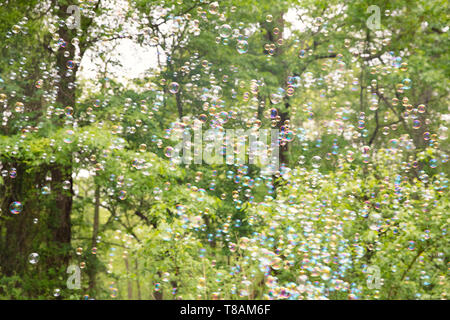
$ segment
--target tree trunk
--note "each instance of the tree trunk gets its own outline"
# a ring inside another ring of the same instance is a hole
[[[128,256],[124,256],[124,260],[126,269],[127,279],[128,299],[128,300],[132,300],[133,298],[133,293],[132,282],[130,278],[129,265]]]
[[[93,228],[91,244],[91,250],[92,250],[96,247],[99,225],[100,200],[100,187],[96,182],[95,191],[95,204],[94,211]],[[98,262],[96,254],[94,254],[91,252],[89,266],[88,265],[89,286],[89,290],[92,296],[95,295],[96,278],[97,270],[97,264]]]

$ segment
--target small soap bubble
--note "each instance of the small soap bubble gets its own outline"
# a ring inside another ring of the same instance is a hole
[[[248,52],[248,42],[245,40],[239,40],[237,43],[236,48],[239,54],[244,54]]]
[[[219,34],[222,38],[226,38],[230,37],[232,33],[232,28],[227,24],[223,24],[219,29]]]
[[[123,190],[119,191],[119,199],[121,200],[125,200],[127,197],[127,192],[126,190]]]
[[[33,265],[38,263],[39,259],[39,254],[37,253],[31,253],[28,258],[29,263],[33,264]]]
[[[9,208],[11,213],[16,215],[21,213],[23,209],[23,206],[21,202],[15,201],[16,202],[12,202]]]
[[[179,92],[180,86],[177,82],[172,82],[171,84],[170,82],[169,88],[169,92],[173,94],[175,94]]]
[[[313,168],[319,168],[321,165],[322,160],[320,156],[315,156],[311,158],[311,164]]]

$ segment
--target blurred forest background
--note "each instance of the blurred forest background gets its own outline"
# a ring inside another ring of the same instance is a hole
[[[448,173],[449,73],[448,0],[389,1],[281,0],[16,0],[1,0],[0,11],[0,299],[447,299],[449,291],[449,209]],[[178,136],[201,125],[205,129],[279,130],[280,169],[267,176],[262,165],[235,160],[235,164],[178,163],[175,156]],[[148,57],[133,67],[124,63],[140,56]]]

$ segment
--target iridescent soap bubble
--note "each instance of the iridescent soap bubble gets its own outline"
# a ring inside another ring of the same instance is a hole
[[[41,80],[37,80],[35,83],[35,86],[38,90],[39,89],[41,88],[43,84],[43,80],[39,79]]]
[[[24,106],[25,105],[21,102],[16,102],[15,107],[15,112],[19,113],[23,113],[25,109]]]
[[[438,163],[437,160],[438,159],[433,159],[435,158],[429,160],[429,164],[431,168],[436,168]]]
[[[203,123],[205,123],[207,120],[207,115],[203,114],[199,115],[198,119]]]
[[[219,283],[222,282],[223,278],[223,274],[222,272],[218,272],[216,273],[216,277],[215,281]]]
[[[301,165],[305,164],[306,160],[306,157],[304,155],[300,155],[298,159],[298,163]]]
[[[378,108],[379,107],[378,100],[374,99],[373,98],[370,102],[369,110],[370,109],[372,111],[376,111]]]
[[[65,112],[66,116],[72,116],[74,111],[74,109],[72,107],[68,106],[65,108]]]
[[[321,165],[322,160],[320,156],[315,156],[311,158],[311,164],[313,168],[319,168]]]
[[[237,248],[236,244],[231,242],[230,242],[228,246],[228,247],[231,252],[235,252]]]
[[[71,182],[69,180],[65,180],[64,182],[63,180],[62,187],[65,190],[70,190],[71,188]]]
[[[23,208],[23,206],[21,202],[16,201],[11,203],[9,208],[11,213],[14,214],[18,214],[22,212]]]
[[[147,149],[147,145],[145,144],[141,144],[139,147],[139,151],[141,152],[145,152]]]
[[[283,99],[282,95],[281,95],[277,93],[274,93],[270,95],[270,99],[273,105],[274,104],[279,104],[282,100]]]
[[[226,38],[230,37],[232,33],[232,29],[230,25],[226,24],[225,24],[221,26],[220,26],[219,30],[219,34],[222,38]]]
[[[174,94],[178,93],[180,86],[177,82],[173,82],[169,84],[169,92],[173,94]]]
[[[64,139],[64,141],[66,144],[70,144],[74,141],[73,140],[74,131],[70,129],[66,130],[66,135]]]
[[[354,152],[350,150],[348,151],[347,152],[346,158],[348,162],[352,162],[354,159]]]
[[[169,158],[173,157],[174,153],[174,148],[173,148],[169,146],[170,147],[166,147],[164,152],[165,156]]]
[[[219,5],[219,3],[217,2],[212,2],[211,4],[210,2],[209,9],[209,13],[214,15],[218,13]]]
[[[218,98],[222,97],[223,91],[222,87],[220,86],[212,86],[211,90],[211,94],[214,98],[218,99]]]
[[[50,192],[50,188],[47,186],[43,186],[41,189],[41,194],[44,195],[48,195]]]
[[[278,110],[275,108],[271,108],[270,111],[270,118],[272,119],[276,119],[278,115]]]
[[[249,291],[245,289],[241,289],[239,292],[239,296],[242,297],[248,296],[249,295]]]
[[[279,270],[281,268],[282,264],[282,259],[278,257],[274,257],[271,261],[270,264],[272,269],[277,270]]]
[[[33,264],[37,264],[39,260],[39,255],[36,253],[31,253],[28,258],[29,263]]]
[[[406,78],[402,80],[402,88],[403,90],[407,90],[411,89],[412,80],[408,78]]]
[[[320,271],[322,271],[321,278],[324,280],[329,280],[331,277],[331,269],[329,267],[325,267]]]
[[[11,28],[13,29],[11,29],[14,34],[18,34],[21,30],[21,26],[17,25],[15,25]]]
[[[14,168],[13,167],[10,171],[9,176],[11,176],[9,177],[13,179],[17,177],[17,170]]]
[[[245,40],[239,40],[236,45],[236,48],[239,54],[244,54],[248,52],[248,42]]]
[[[166,272],[165,271],[162,275],[162,280],[163,282],[167,282],[169,281],[170,273]]]
[[[110,293],[111,298],[116,298],[118,295],[118,289],[114,287],[112,288],[110,288],[111,294]]]
[[[212,295],[212,300],[219,300],[220,295],[221,294],[217,292],[213,292]]]
[[[268,286],[270,288],[275,286],[276,284],[276,278],[272,277],[274,276],[268,275],[265,282],[266,286]]]
[[[125,200],[127,197],[127,192],[126,190],[123,190],[119,191],[119,199],[121,200]]]
[[[389,140],[389,147],[392,149],[397,149],[399,146],[399,141],[396,139],[393,139]]]
[[[68,60],[66,64],[67,68],[69,69],[73,69],[75,66],[75,64],[73,60]]]

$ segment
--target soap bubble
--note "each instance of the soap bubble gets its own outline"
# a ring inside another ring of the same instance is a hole
[[[71,182],[69,180],[65,180],[64,182],[63,180],[62,187],[65,190],[70,190],[71,188]]]
[[[66,64],[67,68],[71,70],[72,69],[75,67],[75,64],[73,60],[68,60]]]
[[[245,40],[239,40],[237,43],[236,48],[239,54],[243,54],[248,52],[248,42]]]
[[[172,82],[171,84],[170,82],[169,88],[169,92],[173,94],[174,94],[178,93],[180,86],[177,82]]]
[[[24,106],[25,105],[21,102],[16,102],[15,107],[15,112],[19,113],[23,113],[25,109]]]
[[[53,296],[55,297],[59,297],[61,292],[60,293],[60,289],[56,288],[58,289],[54,289]]]
[[[11,213],[16,215],[22,212],[23,208],[23,206],[21,202],[16,201],[12,203],[11,202],[10,209],[9,207]]]
[[[41,194],[44,195],[48,195],[50,192],[50,188],[47,186],[43,186],[41,189]]]
[[[219,5],[219,3],[217,2],[212,2],[211,4],[210,2],[209,9],[209,13],[214,15],[218,13]]]
[[[127,191],[123,190],[119,191],[119,199],[121,200],[125,200],[127,197]]]
[[[29,263],[33,264],[37,264],[39,260],[39,254],[35,253],[31,253],[28,258]]]
[[[226,38],[230,37],[232,33],[232,28],[227,24],[223,24],[219,29],[219,34],[222,38]]]
[[[9,177],[13,179],[17,177],[17,170],[14,168],[13,167],[10,171],[9,176],[11,176]]]
[[[169,146],[170,147],[166,147],[165,149],[165,153],[164,151],[166,157],[170,158],[173,157],[174,153],[174,148],[173,148]]]
[[[111,293],[110,294],[111,298],[116,298],[118,295],[118,289],[114,287],[113,287],[111,288],[110,289]]]
[[[141,152],[145,152],[147,149],[147,145],[145,144],[141,144],[139,147],[139,151]]]
[[[320,156],[313,156],[311,160],[311,164],[313,168],[319,168],[321,166],[321,162],[322,160]]]
[[[39,79],[41,80],[37,80],[35,83],[35,86],[38,90],[39,89],[41,88],[43,84],[43,80]]]
[[[406,79],[402,80],[402,88],[403,90],[407,90],[411,89],[412,80],[408,78],[404,78]]]
[[[66,144],[70,144],[74,141],[73,140],[74,131],[70,129],[66,130],[66,135],[64,139],[64,141]]]

